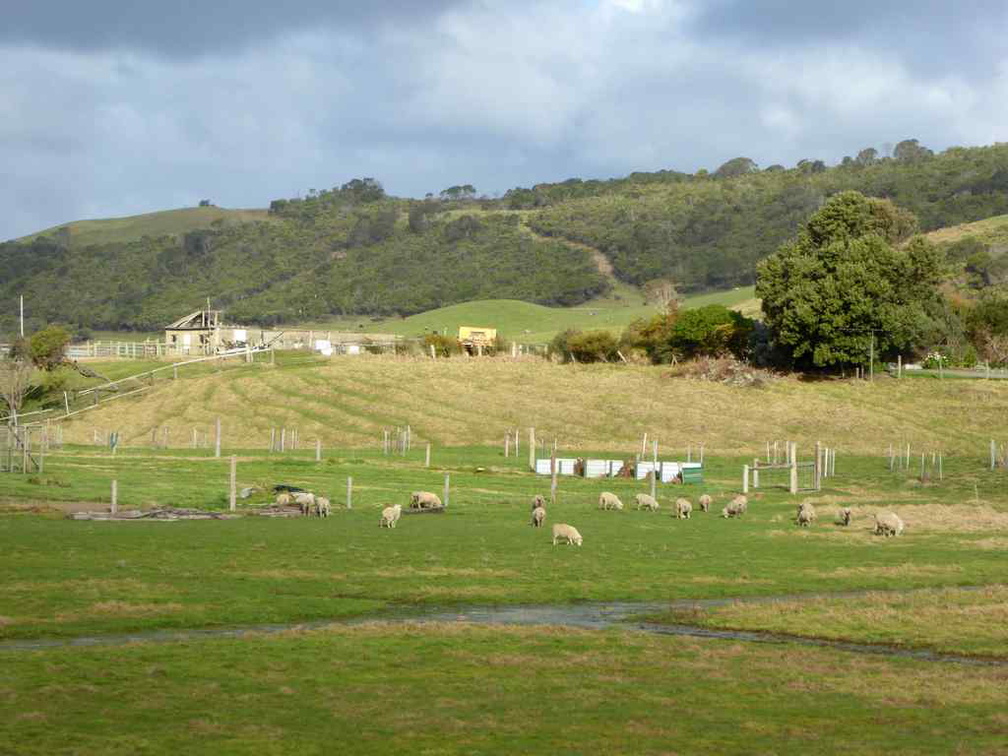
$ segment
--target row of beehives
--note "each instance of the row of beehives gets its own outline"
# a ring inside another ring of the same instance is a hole
[[[656,468],[654,461],[599,460],[595,459],[555,458],[557,475],[577,476],[587,478],[626,477],[642,480],[649,478]],[[701,474],[702,464],[698,462],[682,462],[660,461],[657,463],[658,479],[664,483],[675,482],[696,477]],[[547,475],[552,474],[550,458],[536,460],[536,474]]]

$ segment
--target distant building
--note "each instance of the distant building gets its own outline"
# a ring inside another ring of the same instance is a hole
[[[471,354],[474,353],[482,354],[483,350],[494,346],[497,336],[497,330],[492,328],[478,327],[460,326],[459,331],[458,339],[465,350]]]
[[[215,354],[225,349],[246,346],[249,332],[243,327],[223,324],[221,310],[201,309],[189,314],[167,326],[165,332],[166,345],[171,352],[178,354]]]

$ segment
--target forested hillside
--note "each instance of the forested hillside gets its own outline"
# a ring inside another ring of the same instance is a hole
[[[569,182],[510,192],[506,199],[511,207],[541,207],[529,219],[530,226],[540,233],[575,240],[598,247],[611,259],[617,277],[636,285],[659,276],[674,276],[684,291],[725,288],[754,282],[755,263],[776,249],[833,193],[853,188],[867,195],[888,198],[917,215],[923,232],[1008,212],[1008,145],[971,149],[955,148],[934,156],[923,148],[896,150],[900,157],[881,159],[870,149],[832,169],[817,161],[804,161],[789,171],[775,165],[761,171],[743,157],[728,162],[714,175],[687,176],[675,173],[636,174],[627,179],[608,182]]]
[[[553,305],[578,304],[606,291],[611,284],[596,252],[606,255],[617,278],[636,285],[670,275],[685,293],[753,283],[756,262],[776,250],[830,195],[847,188],[890,199],[915,213],[925,231],[1008,213],[1008,145],[950,149],[937,155],[907,139],[887,158],[868,149],[834,167],[807,160],[790,169],[775,165],[761,170],[749,159],[735,158],[711,173],[643,172],[610,181],[572,181],[511,190],[499,200],[477,199],[475,189],[465,184],[424,200],[391,199],[373,179],[356,179],[330,191],[312,192],[305,198],[273,201],[267,215],[248,213],[232,221],[222,216],[195,229],[190,211],[184,223],[160,213],[157,224],[90,221],[85,234],[63,226],[32,238],[0,244],[0,298],[9,302],[24,293],[31,321],[83,327],[156,329],[209,299],[236,320],[265,324],[340,315],[406,315],[445,305],[483,298],[508,298]],[[0,311],[0,334],[14,327],[13,307]]]

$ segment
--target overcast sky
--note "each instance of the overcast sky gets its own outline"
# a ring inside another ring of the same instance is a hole
[[[624,175],[635,170],[713,168],[741,154],[763,166],[814,157],[832,163],[867,146],[885,147],[912,136],[934,150],[1008,140],[1008,4],[1003,0],[849,0],[845,3],[780,0],[433,0],[301,0],[294,5],[267,0],[35,0],[17,3],[3,2],[0,25],[0,240],[76,219],[116,216],[195,204],[205,197],[224,207],[261,207],[276,199],[338,185],[355,176],[376,176],[393,195],[418,196],[467,182],[488,195],[541,181]]]

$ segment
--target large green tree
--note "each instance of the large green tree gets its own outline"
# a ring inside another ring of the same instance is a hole
[[[915,229],[914,217],[887,200],[869,198],[853,190],[834,195],[810,219],[795,237],[758,265],[756,293],[762,298],[765,320],[778,344],[790,354],[796,366],[821,368],[866,363],[873,340],[876,359],[911,349],[917,344],[928,305],[936,299],[940,268],[938,252],[920,235],[907,240]]]

